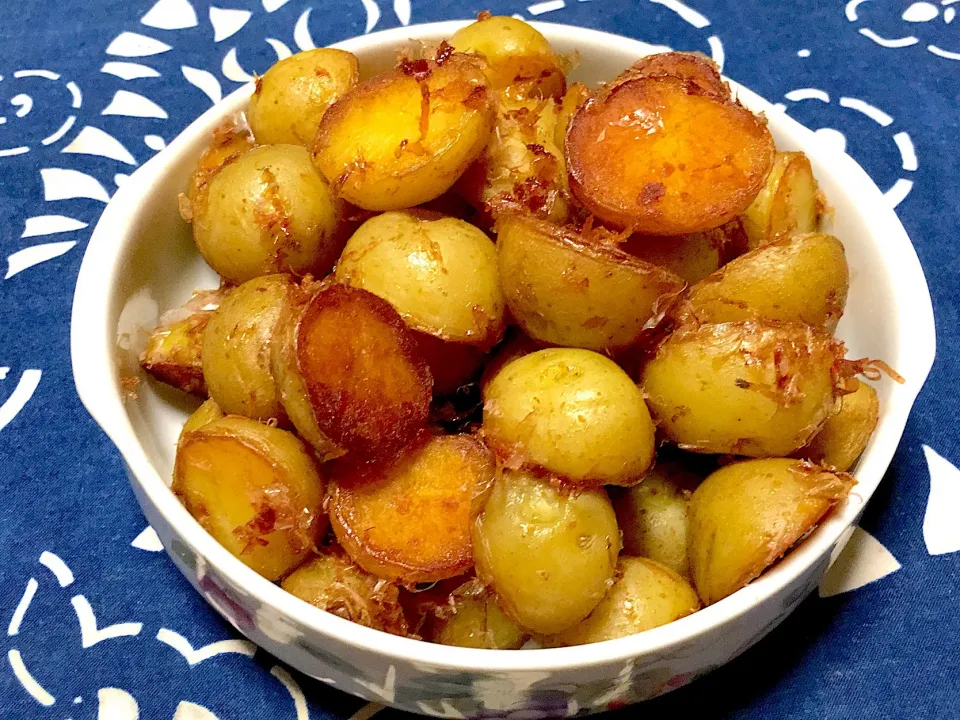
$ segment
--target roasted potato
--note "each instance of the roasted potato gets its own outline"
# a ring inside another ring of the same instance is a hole
[[[499,282],[496,246],[482,231],[464,221],[414,212],[388,212],[374,217],[364,223],[348,241],[336,269],[337,280],[347,285],[364,289],[386,300],[397,310],[411,328],[444,340],[472,344],[486,349],[498,343],[505,328],[504,301]]]
[[[481,388],[484,393],[488,384],[510,361],[537,351],[543,348],[534,341],[521,330],[515,326],[508,329],[505,340],[495,351],[490,359],[485,365],[480,381]]]
[[[741,214],[757,196],[771,167],[775,146],[764,121],[732,100],[700,89],[692,93],[689,81],[672,75],[636,77],[595,93],[575,115],[567,132],[565,150],[571,192],[589,211],[611,224],[645,234],[680,235],[712,229]]]
[[[844,309],[849,287],[849,273],[843,246],[834,236],[821,234],[806,234],[792,236],[771,242],[735,259],[693,287],[683,307],[701,323],[714,323],[756,319],[779,321],[793,321],[835,329]]]
[[[223,412],[214,399],[208,398],[193,412],[184,424],[181,430],[181,438],[186,434],[225,417]]]
[[[746,238],[739,218],[712,230],[680,236],[665,236],[633,235],[620,246],[622,250],[647,262],[667,269],[689,284],[695,284],[715,272],[746,249]]]
[[[855,482],[849,475],[831,472],[807,461],[777,458],[745,461],[726,466],[709,475],[693,494],[690,503],[689,553],[691,572],[697,592],[705,604],[712,604],[736,591],[757,577],[813,528],[833,506],[847,496]]]
[[[331,547],[325,549],[286,577],[281,584],[284,590],[317,607],[347,620],[369,627],[400,635],[406,635],[408,631],[407,623],[399,599],[399,590],[396,585],[371,575],[355,564],[339,548]]]
[[[483,431],[489,443],[510,462],[542,468],[561,477],[565,482],[585,486],[609,484],[628,485],[638,482],[652,465],[654,453],[654,426],[640,390],[627,375],[610,359],[586,349],[545,349],[512,360],[489,381],[484,390]]]
[[[701,53],[681,52],[664,52],[643,57],[612,81],[611,85],[618,85],[628,80],[645,77],[662,77],[667,76],[680,79],[692,87],[693,91],[712,95],[725,99],[731,99],[730,89],[721,77],[718,67],[714,61]]]
[[[819,231],[824,203],[807,157],[801,152],[778,152],[761,191],[743,214],[744,226],[751,249],[796,233],[810,233]]]
[[[555,486],[525,471],[516,471],[503,468],[473,525],[473,545],[478,577],[496,590],[505,611],[524,628],[537,633],[556,633],[575,625],[588,615],[602,599],[614,575],[620,543],[614,512],[604,489],[576,490]]]
[[[849,470],[862,453],[875,429],[879,419],[879,402],[877,394],[873,387],[863,382],[858,382],[857,389],[852,393],[843,395],[840,400],[841,404],[839,412],[827,420],[821,429],[808,444],[796,452],[795,456],[830,466],[840,471]]]
[[[509,214],[497,223],[498,241],[497,246],[500,280],[508,306],[517,323],[534,339],[549,344],[611,352],[627,348],[637,342],[648,325],[683,290],[684,282],[668,271],[638,259],[611,246],[591,242],[573,230],[527,216]]]
[[[688,327],[675,332],[658,350],[642,371],[641,383],[651,412],[665,437],[686,450],[703,453],[743,455],[753,457],[785,457],[807,443],[835,410],[838,393],[836,371],[842,358],[842,345],[821,329],[798,324],[775,324],[749,321]]]
[[[600,602],[586,619],[558,634],[541,638],[542,644],[549,647],[581,645],[624,637],[667,624],[700,610],[700,603],[696,592],[689,582],[664,565],[645,558],[620,557],[615,582]]]
[[[416,441],[394,460],[372,464],[352,462],[348,459],[340,460],[331,482],[329,512],[332,525],[339,542],[358,565],[379,577],[408,584],[431,582],[458,575],[472,568],[473,560],[470,533],[470,520],[475,510],[476,499],[493,482],[494,464],[492,453],[475,437],[466,435],[438,435]]]
[[[277,62],[262,76],[257,78],[255,90],[251,98],[248,112],[249,124],[259,144],[291,144],[312,147],[320,121],[328,107],[359,82],[359,64],[357,58],[349,52],[331,48],[319,48],[298,53]]]
[[[566,134],[573,116],[589,98],[590,92],[586,85],[582,83],[573,83],[567,89],[559,103],[555,126],[554,143],[557,148],[563,149],[566,141]]]
[[[322,508],[325,486],[324,476],[300,440],[293,434],[246,418],[230,416],[183,434],[177,448],[172,489],[197,521],[223,546],[247,565],[269,580],[277,580],[308,557],[327,527],[327,517]]]
[[[301,275],[308,273],[321,276],[331,269],[342,248],[343,240],[336,232],[341,210],[328,184],[312,165],[308,150],[292,145],[273,145],[254,148],[228,164],[203,187],[192,206],[194,241],[207,263],[224,278],[237,284],[261,275],[283,272]]]
[[[284,424],[286,420],[271,366],[271,344],[276,323],[293,285],[288,276],[279,274],[259,277],[246,282],[235,289],[227,296],[207,324],[203,337],[202,363],[205,382],[210,395],[225,413],[263,420],[274,418]]]
[[[181,213],[186,221],[192,221],[192,204],[200,192],[219,171],[225,165],[244,154],[255,146],[254,137],[244,119],[240,117],[226,120],[214,130],[211,144],[200,157],[195,170],[189,181],[185,195],[181,201]]]
[[[320,123],[313,151],[314,162],[340,196],[361,208],[380,211],[402,209],[433,200],[447,191],[464,171],[481,153],[489,140],[494,122],[494,108],[481,60],[461,54],[440,51],[435,60],[404,60],[395,71],[377,76],[354,87],[328,109]]]

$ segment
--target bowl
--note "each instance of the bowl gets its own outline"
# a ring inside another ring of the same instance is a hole
[[[687,618],[634,636],[573,648],[502,651],[446,647],[381,633],[316,609],[256,574],[217,543],[187,512],[169,488],[177,434],[191,407],[182,395],[146,379],[130,394],[128,378],[140,376],[136,355],[144,334],[157,324],[159,312],[183,304],[196,288],[217,286],[217,278],[194,249],[189,228],[179,217],[176,200],[216,125],[247,106],[252,87],[241,88],[207,111],[120,187],[92,234],[79,274],[72,315],[71,350],[76,385],[81,400],[121,453],[139,504],[173,561],[208,602],[241,633],[297,670],[357,696],[413,712],[450,717],[554,717],[599,711],[646,699],[683,685],[738,655],[782,621],[814,588],[884,474],[900,438],[911,407],[932,365],[935,343],[931,301],[918,258],[902,226],[879,189],[849,156],[821,146],[816,136],[754,93],[733,83],[736,95],[747,108],[765,113],[779,149],[804,150],[835,212],[828,230],[844,241],[852,274],[847,311],[837,330],[853,357],[883,358],[907,379],[901,386],[887,380],[877,385],[882,407],[878,427],[856,469],[857,489],[820,527],[784,560],[747,587]],[[594,83],[611,78],[653,47],[608,33],[561,25],[533,23],[561,53],[579,51],[581,62],[572,79]],[[466,23],[443,22],[380,32],[335,45],[358,55],[367,74],[391,67],[396,49],[414,39],[436,43]]]

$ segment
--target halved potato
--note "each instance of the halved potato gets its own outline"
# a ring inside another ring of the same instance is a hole
[[[741,221],[737,218],[717,228],[703,232],[677,236],[633,235],[620,246],[622,250],[647,262],[669,270],[691,285],[699,282],[745,251],[746,240]]]
[[[809,233],[819,231],[823,206],[823,201],[808,158],[801,152],[778,152],[761,191],[743,214],[744,225],[751,249],[796,233]]]
[[[481,153],[489,140],[494,121],[494,111],[482,60],[461,54],[440,52],[435,60],[406,60],[395,70],[375,77],[354,87],[329,108],[321,121],[313,151],[314,162],[339,195],[362,208],[370,210],[391,210],[402,209],[430,201],[446,192],[463,172]]]
[[[715,228],[742,213],[756,197],[771,167],[775,146],[764,121],[738,104],[674,76],[646,76],[628,80],[594,95],[575,115],[568,131],[565,149],[571,192],[587,209],[613,225],[646,234],[679,235]]]
[[[700,610],[700,602],[696,592],[689,582],[667,567],[647,558],[620,557],[614,584],[587,618],[565,631],[540,639],[545,646],[552,647],[581,645],[624,637],[667,624]]]
[[[225,165],[239,157],[255,146],[255,141],[250,129],[245,120],[241,116],[226,120],[214,130],[211,144],[200,157],[195,170],[189,181],[185,196],[186,202],[181,201],[181,212],[189,223],[192,219],[192,203],[200,192],[220,170]]]
[[[717,64],[710,58],[700,53],[673,51],[644,56],[612,81],[611,85],[617,85],[631,79],[646,77],[659,77],[668,76],[680,79],[691,85],[698,91],[726,99],[730,99],[730,89],[722,79]]]
[[[473,566],[469,523],[478,497],[493,480],[494,464],[492,453],[475,437],[466,435],[430,436],[413,443],[395,460],[373,464],[354,463],[346,459],[340,461],[332,479],[329,508],[331,522],[338,541],[357,564],[379,577],[408,584],[436,581],[461,574]]]
[[[269,580],[276,580],[308,558],[327,527],[327,517],[322,508],[326,479],[300,440],[294,434],[245,418],[231,416],[215,421],[183,434],[177,448],[172,489],[194,517],[220,544],[246,564]]]
[[[757,577],[811,530],[831,508],[848,495],[855,482],[849,475],[831,472],[810,462],[779,458],[738,462],[715,471],[693,493],[690,503],[690,537],[689,552],[692,575],[698,594],[705,604],[712,604],[736,591]]]
[[[704,453],[743,455],[754,457],[785,457],[807,443],[836,409],[838,372],[843,347],[824,330],[805,325],[747,321],[687,327],[675,332],[658,350],[642,371],[641,383],[651,412],[665,437],[686,450]]]
[[[558,112],[555,126],[554,145],[561,150],[561,156],[566,140],[566,135],[572,118],[589,97],[590,92],[586,85],[578,82],[570,85],[567,89],[559,103]]]
[[[668,271],[638,259],[611,246],[591,242],[573,230],[531,217],[511,214],[502,217],[497,226],[500,282],[512,315],[529,336],[544,343],[602,351],[617,351],[635,344],[649,325],[683,289],[684,282]]]
[[[841,406],[839,412],[827,420],[821,429],[808,444],[796,452],[794,456],[803,458],[829,466],[841,471],[849,470],[862,453],[875,429],[879,419],[879,402],[876,390],[865,382],[860,381],[855,392],[841,396]]]
[[[223,412],[214,399],[208,398],[192,413],[182,427],[180,437],[182,438],[185,434],[200,428],[224,417]]]

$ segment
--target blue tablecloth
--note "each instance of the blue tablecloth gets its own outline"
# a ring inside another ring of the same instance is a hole
[[[0,5],[0,254],[8,259],[0,285],[0,640],[6,657],[0,670],[0,715],[4,718],[137,718],[248,718],[285,720],[369,715],[376,708],[280,668],[272,658],[240,641],[201,649],[236,636],[190,587],[158,548],[134,500],[116,451],[82,408],[75,394],[67,349],[73,282],[91,229],[115,187],[215,100],[287,51],[403,24],[473,16],[481,10],[598,28],[722,58],[727,72],[852,154],[887,193],[912,237],[931,285],[939,336],[938,360],[886,478],[850,544],[842,576],[835,576],[778,629],[737,661],[690,686],[642,707],[648,718],[698,710],[708,717],[783,718],[960,718],[960,590],[960,473],[952,463],[960,460],[957,334],[959,262],[953,246],[960,233],[960,31],[954,0],[931,2],[766,3],[758,0],[550,0],[529,6],[519,0],[195,0],[8,0]]]

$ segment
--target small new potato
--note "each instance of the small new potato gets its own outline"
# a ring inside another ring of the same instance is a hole
[[[614,511],[604,489],[581,490],[558,487],[525,472],[503,468],[473,526],[473,545],[478,577],[495,589],[505,611],[523,627],[533,632],[547,634],[560,632],[583,620],[603,598],[614,576],[620,543]]]
[[[484,389],[483,434],[499,454],[527,465],[539,467],[560,476],[564,482],[585,486],[609,484],[628,485],[636,483],[652,465],[654,454],[654,426],[640,390],[623,370],[607,357],[587,350],[555,348],[538,351],[512,360],[489,381]]]
[[[229,281],[238,284],[262,275],[281,272],[302,275],[310,273],[320,277],[331,269],[342,248],[342,240],[336,232],[340,210],[329,185],[314,167],[305,148],[292,145],[273,145],[254,148],[223,167],[201,190],[192,206],[194,240],[202,256],[216,272]]]
[[[879,416],[879,402],[876,390],[871,386],[861,381],[854,393],[843,395],[840,400],[841,406],[837,414],[828,419],[821,429],[808,444],[796,452],[795,456],[830,466],[840,471],[846,471],[850,469],[864,450],[877,425]]]
[[[760,192],[743,214],[744,226],[751,249],[796,233],[810,233],[819,232],[824,203],[809,160],[803,152],[777,152],[773,164]]]
[[[359,81],[359,61],[352,53],[332,48],[318,48],[298,53],[277,62],[262,76],[257,78],[255,91],[251,98],[248,112],[249,124],[259,144],[291,144],[311,147],[321,119],[328,108]]]
[[[542,639],[543,644],[548,647],[574,646],[625,637],[664,625],[689,615],[700,609],[700,602],[696,592],[689,582],[667,567],[646,558],[621,557],[619,561],[616,580],[603,599],[586,619],[565,631]]]
[[[200,157],[195,170],[190,179],[185,196],[181,196],[181,213],[186,221],[192,221],[192,204],[200,192],[221,169],[225,165],[244,154],[256,145],[249,127],[241,117],[226,120],[214,130],[211,144]]]
[[[182,427],[180,436],[181,438],[187,433],[191,432],[211,423],[224,417],[223,411],[212,398],[208,398],[192,413]]]
[[[309,557],[327,527],[327,518],[322,506],[325,493],[325,478],[301,441],[294,434],[245,418],[229,416],[183,434],[177,448],[172,489],[190,513],[222,546],[268,580],[277,580]]]
[[[419,212],[386,212],[367,220],[350,238],[337,265],[336,279],[344,284],[361,288],[386,300],[398,311],[410,328],[445,340],[490,348],[499,341],[505,328],[504,300],[498,275],[496,246],[481,230],[462,220]]]
[[[642,371],[641,382],[651,412],[664,436],[684,449],[702,453],[742,455],[753,457],[786,457],[808,442],[836,408],[837,388],[834,374],[842,358],[842,346],[824,330],[805,325],[747,321],[680,328],[663,344]]]
[[[835,473],[814,464],[798,460],[778,458],[743,461],[726,466],[709,475],[691,496],[689,554],[692,577],[700,598],[708,605],[728,596],[754,579],[783,555],[801,538],[820,522],[827,512],[848,495],[855,482],[849,475]]]
[[[691,285],[697,283],[718,270],[726,263],[746,249],[746,239],[740,219],[736,219],[717,228],[703,232],[677,236],[633,235],[619,247],[624,251],[654,265],[665,268]]]

